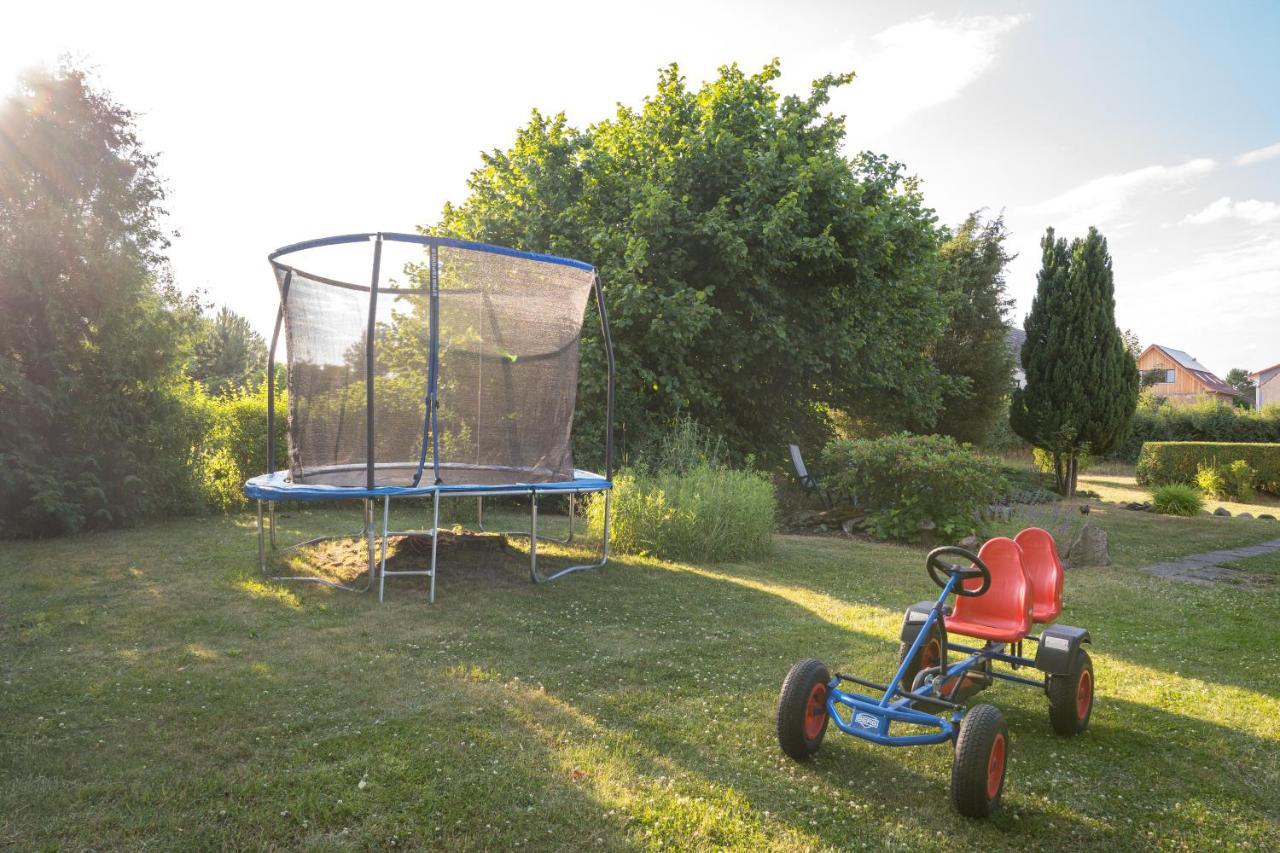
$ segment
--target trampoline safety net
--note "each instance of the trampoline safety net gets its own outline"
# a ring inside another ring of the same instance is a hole
[[[379,283],[380,238],[375,244],[371,283],[336,282],[273,260],[282,299],[282,320],[288,354],[289,466],[292,483],[356,487],[562,482],[574,479],[571,430],[576,397],[580,334],[595,272],[588,265],[429,238],[416,238],[423,246],[422,260],[407,266],[404,284]],[[373,455],[373,483],[368,483],[370,447]]]

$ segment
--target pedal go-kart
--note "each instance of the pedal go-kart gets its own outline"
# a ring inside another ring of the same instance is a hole
[[[983,819],[999,808],[1010,747],[1008,728],[1002,712],[991,704],[979,704],[967,710],[962,703],[998,679],[1042,688],[1048,697],[1050,726],[1065,737],[1082,733],[1088,727],[1094,696],[1093,667],[1083,644],[1091,641],[1085,629],[1053,624],[1062,610],[1063,570],[1052,535],[1040,528],[1027,528],[1012,539],[1001,537],[986,541],[977,555],[958,547],[939,547],[928,554],[925,568],[942,591],[936,601],[916,603],[907,610],[902,627],[898,669],[887,685],[836,672],[833,677],[821,660],[807,659],[794,664],[783,683],[777,710],[777,734],[783,753],[802,762],[819,750],[829,722],[846,733],[887,747],[954,742],[951,793],[953,805],[962,815]],[[848,682],[881,692],[878,698],[843,689]],[[955,643],[951,634],[986,641],[980,647]],[[1035,644],[1034,659],[1023,656],[1023,642]],[[1038,669],[1038,679],[1015,674],[1020,669]],[[914,727],[914,732],[894,733],[894,725]],[[1038,636],[1032,634],[1035,623],[1047,625]],[[957,662],[948,661],[952,651],[963,655]],[[1011,671],[996,670],[996,663],[1007,665]],[[946,606],[950,595],[956,595],[954,606]]]

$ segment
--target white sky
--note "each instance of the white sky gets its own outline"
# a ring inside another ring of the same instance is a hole
[[[1280,15],[1232,6],[1035,4],[994,0],[978,4],[700,3],[270,4],[25,3],[0,13],[0,81],[11,81],[19,68],[69,54],[95,67],[101,84],[140,115],[141,132],[169,183],[172,226],[181,232],[171,253],[178,282],[244,314],[264,333],[273,319],[276,295],[264,255],[285,243],[345,232],[404,231],[435,221],[445,200],[461,200],[481,150],[507,146],[532,107],[564,112],[581,127],[651,93],[659,67],[676,60],[694,85],[731,60],[752,71],[776,55],[783,61],[782,89],[795,92],[826,71],[856,70],[860,78],[836,97],[834,109],[849,116],[849,148],[887,152],[923,179],[926,197],[947,223],[974,209],[1005,210],[1019,257],[1009,273],[1019,319],[1030,308],[1040,235],[1047,224],[1072,237],[1096,223],[1109,238],[1115,263],[1119,323],[1151,341],[1186,350],[1221,374],[1236,366],[1258,369],[1280,361],[1280,113],[1276,92]]]

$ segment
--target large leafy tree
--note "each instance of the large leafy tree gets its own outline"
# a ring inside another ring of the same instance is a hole
[[[1004,269],[1012,257],[1005,249],[1007,233],[1002,216],[984,222],[977,213],[971,214],[939,249],[943,264],[941,287],[952,303],[946,330],[934,345],[930,355],[938,372],[952,378],[954,384],[944,392],[943,406],[933,430],[976,445],[986,442],[998,418],[1004,417],[1007,410],[1005,400],[1012,387],[1013,358],[1007,344],[1008,327],[1006,316],[1012,304],[1005,291]]]
[[[1038,277],[1038,289],[1025,325],[1027,339],[1021,353],[1026,380],[1025,387],[1014,391],[1010,415],[1012,429],[1030,443],[1052,453],[1058,489],[1066,495],[1075,494],[1078,455],[1084,452],[1103,454],[1115,448],[1124,438],[1136,408],[1139,385],[1138,366],[1114,320],[1114,286],[1111,262],[1105,238],[1093,227],[1084,239],[1075,239],[1070,245],[1050,228],[1042,240],[1042,267]]]
[[[619,366],[618,408],[631,447],[646,440],[678,414],[689,415],[725,436],[738,451],[770,453],[791,438],[819,440],[827,430],[827,411],[838,410],[891,427],[936,416],[944,383],[929,360],[922,357],[946,323],[946,303],[938,291],[937,229],[915,183],[896,162],[866,152],[848,160],[841,152],[843,120],[823,112],[831,89],[849,82],[853,75],[824,77],[803,97],[781,97],[773,87],[780,69],[775,62],[753,76],[730,64],[701,89],[689,89],[674,64],[660,73],[657,89],[639,108],[620,106],[614,116],[582,130],[536,112],[508,150],[485,153],[463,204],[446,207],[436,232],[580,258],[596,263],[605,284]],[[576,434],[581,456],[597,456],[603,416],[603,361],[594,324],[587,325]]]
[[[179,426],[182,345],[195,315],[195,307],[181,299],[166,277],[163,253],[168,245],[160,224],[164,191],[152,158],[137,138],[131,113],[91,86],[81,71],[64,69],[25,75],[14,95],[0,104],[0,535],[38,535],[125,522],[145,512],[192,499],[186,465],[192,442]]]
[[[259,385],[265,376],[267,350],[264,340],[250,325],[244,317],[224,306],[211,317],[202,317],[194,340],[192,356],[186,372],[191,378],[202,383],[211,393],[222,394],[231,391],[251,389]]]

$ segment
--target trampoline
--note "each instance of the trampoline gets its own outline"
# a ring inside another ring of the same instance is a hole
[[[244,494],[257,502],[259,568],[268,579],[319,583],[361,593],[377,582],[381,601],[389,575],[422,575],[429,578],[429,602],[435,601],[441,499],[473,496],[482,531],[485,496],[526,496],[530,505],[529,530],[509,532],[529,538],[529,575],[537,583],[607,563],[613,457],[614,356],[599,275],[592,265],[576,260],[439,237],[385,232],[328,237],[285,246],[269,255],[280,297],[268,358],[268,376],[273,376],[281,331],[287,347],[288,465],[276,471],[274,383],[268,383],[267,473],[246,481]],[[604,475],[573,467],[572,426],[578,387],[579,343],[588,301],[594,294],[607,367]],[[564,494],[570,505],[567,543],[572,540],[577,497],[603,491],[603,534],[597,560],[543,575],[538,568],[538,497]],[[271,575],[267,550],[287,550],[343,537],[364,539],[369,567],[363,587],[305,575]],[[319,537],[282,548],[277,541],[275,509],[278,502],[352,500],[363,501],[363,526],[354,534]],[[345,247],[348,256],[369,246],[367,285],[323,276],[295,265],[301,255],[312,270],[326,247]],[[387,570],[387,539],[414,533],[431,536],[430,569],[406,571]],[[431,498],[431,527],[417,530],[390,530],[390,504],[394,498]],[[414,255],[404,266],[404,282],[382,275],[385,244],[408,244]],[[381,501],[381,529],[374,511]]]

